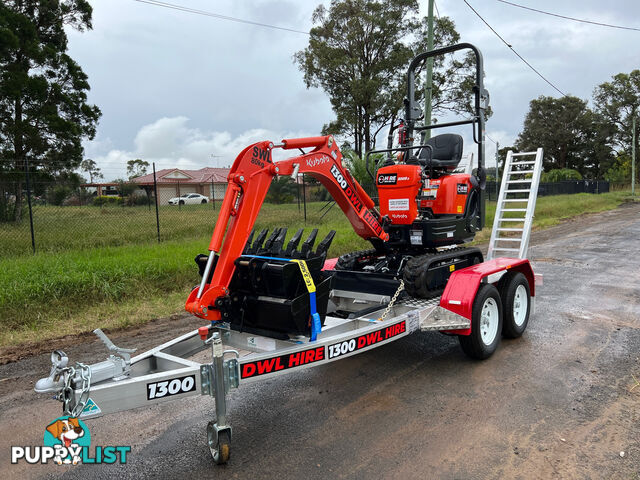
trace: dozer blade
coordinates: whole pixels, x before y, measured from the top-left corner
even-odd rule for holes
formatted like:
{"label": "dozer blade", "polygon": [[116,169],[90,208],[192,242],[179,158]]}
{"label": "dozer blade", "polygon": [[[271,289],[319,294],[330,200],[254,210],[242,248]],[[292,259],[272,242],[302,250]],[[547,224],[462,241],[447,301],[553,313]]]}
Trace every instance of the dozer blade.
{"label": "dozer blade", "polygon": [[290,240],[288,244],[284,253],[284,257],[291,257],[296,250],[301,239],[304,229],[299,229]]}
{"label": "dozer blade", "polygon": [[315,252],[315,256],[326,256],[326,255],[334,237],[335,237],[336,231],[332,229],[323,240],[319,243]]}
{"label": "dozer blade", "polygon": [[300,250],[300,258],[304,259],[305,258],[309,258],[312,252],[312,249],[316,239],[318,231],[318,229],[314,228],[308,237],[303,244]]}

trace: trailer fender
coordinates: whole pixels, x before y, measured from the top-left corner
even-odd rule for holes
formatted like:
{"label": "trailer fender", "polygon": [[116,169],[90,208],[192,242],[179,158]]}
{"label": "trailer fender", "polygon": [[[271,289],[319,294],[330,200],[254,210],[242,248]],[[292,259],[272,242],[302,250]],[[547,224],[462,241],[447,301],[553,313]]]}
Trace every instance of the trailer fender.
{"label": "trailer fender", "polygon": [[[471,320],[473,303],[481,282],[496,283],[507,271],[516,271],[524,274],[529,284],[531,296],[535,296],[535,277],[531,265],[527,259],[520,259],[500,257],[453,272],[448,281],[440,301],[440,306],[445,309]],[[471,328],[462,330],[449,331],[445,333],[454,333],[458,335],[471,335]]]}

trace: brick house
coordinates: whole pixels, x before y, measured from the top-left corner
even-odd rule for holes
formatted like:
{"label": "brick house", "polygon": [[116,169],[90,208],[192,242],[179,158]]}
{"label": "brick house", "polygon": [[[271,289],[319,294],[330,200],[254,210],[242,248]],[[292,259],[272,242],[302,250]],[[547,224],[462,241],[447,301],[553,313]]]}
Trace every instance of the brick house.
{"label": "brick house", "polygon": [[[220,168],[206,167],[198,170],[176,169],[163,169],[156,172],[158,195],[158,203],[162,205],[167,204],[169,199],[189,193],[198,193],[206,196],[211,200],[221,201],[223,199],[227,185],[227,179],[230,169],[226,168]],[[133,182],[137,184],[142,188],[149,187],[153,188],[154,180],[152,173],[133,179]]]}

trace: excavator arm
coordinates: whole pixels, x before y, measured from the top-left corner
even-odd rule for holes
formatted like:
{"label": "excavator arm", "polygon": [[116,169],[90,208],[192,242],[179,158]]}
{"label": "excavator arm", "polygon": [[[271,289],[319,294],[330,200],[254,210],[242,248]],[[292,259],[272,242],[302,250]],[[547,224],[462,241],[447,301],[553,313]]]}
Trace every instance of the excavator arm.
{"label": "excavator arm", "polygon": [[[217,302],[229,293],[228,288],[235,270],[235,260],[242,254],[274,176],[279,175],[289,175],[296,178],[299,173],[306,173],[317,179],[330,193],[347,217],[357,234],[365,239],[379,239],[384,242],[389,238],[379,221],[379,216],[370,197],[342,164],[342,155],[332,136],[321,136],[282,140],[281,144],[276,145],[268,141],[259,142],[245,148],[237,157],[228,176],[228,186],[212,236],[209,248],[210,252],[200,286],[193,289],[185,305],[186,310],[201,318],[217,321],[221,318]],[[310,152],[278,162],[272,162],[272,152],[274,148],[291,149],[314,148]]]}

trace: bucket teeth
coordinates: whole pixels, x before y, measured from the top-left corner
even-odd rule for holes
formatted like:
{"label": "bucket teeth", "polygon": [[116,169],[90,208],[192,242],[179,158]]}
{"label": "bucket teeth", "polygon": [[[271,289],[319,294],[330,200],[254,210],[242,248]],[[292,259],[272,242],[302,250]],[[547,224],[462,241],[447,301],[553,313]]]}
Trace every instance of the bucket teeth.
{"label": "bucket teeth", "polygon": [[280,256],[283,254],[282,250],[285,240],[287,232],[287,228],[285,227],[280,228],[277,236],[271,245],[269,252],[272,255],[276,256]]}
{"label": "bucket teeth", "polygon": [[311,233],[304,242],[300,250],[300,258],[309,258],[310,255],[317,236],[318,231],[317,227],[311,231]]}
{"label": "bucket teeth", "polygon": [[334,237],[335,237],[336,231],[332,229],[323,240],[319,243],[315,252],[315,256],[322,256],[326,254],[331,244]]}
{"label": "bucket teeth", "polygon": [[278,236],[280,231],[280,228],[275,228],[269,236],[263,246],[258,252],[259,255],[263,255],[269,253],[273,244]]}
{"label": "bucket teeth", "polygon": [[263,229],[258,235],[258,236],[247,253],[248,254],[255,254],[260,250],[269,230],[267,229]]}
{"label": "bucket teeth", "polygon": [[252,229],[252,230],[245,244],[244,251],[243,249],[243,254],[250,254],[251,252],[253,238],[255,233],[255,229]]}
{"label": "bucket teeth", "polygon": [[302,236],[304,229],[299,229],[293,236],[288,243],[284,255],[286,257],[292,257],[297,248]]}

